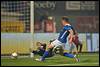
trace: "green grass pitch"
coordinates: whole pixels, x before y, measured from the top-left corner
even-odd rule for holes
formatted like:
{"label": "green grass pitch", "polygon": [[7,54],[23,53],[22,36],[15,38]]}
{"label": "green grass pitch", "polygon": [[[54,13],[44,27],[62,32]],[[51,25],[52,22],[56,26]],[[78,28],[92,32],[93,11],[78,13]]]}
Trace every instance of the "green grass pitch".
{"label": "green grass pitch", "polygon": [[[42,62],[36,61],[31,58],[28,57],[24,58],[13,59],[9,58],[1,58],[1,66],[99,66],[99,53],[82,53],[79,55],[80,61],[81,62],[75,62],[75,60],[71,58],[61,56],[57,55],[53,57],[49,58],[48,58],[44,61]],[[35,56],[35,58],[38,58],[40,56]]]}

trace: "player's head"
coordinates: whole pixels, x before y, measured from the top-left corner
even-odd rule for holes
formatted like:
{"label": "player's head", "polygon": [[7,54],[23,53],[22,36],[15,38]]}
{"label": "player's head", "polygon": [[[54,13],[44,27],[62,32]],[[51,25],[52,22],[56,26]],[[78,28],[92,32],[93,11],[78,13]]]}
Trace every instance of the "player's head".
{"label": "player's head", "polygon": [[67,16],[63,16],[61,20],[63,26],[64,25],[69,24],[69,20]]}

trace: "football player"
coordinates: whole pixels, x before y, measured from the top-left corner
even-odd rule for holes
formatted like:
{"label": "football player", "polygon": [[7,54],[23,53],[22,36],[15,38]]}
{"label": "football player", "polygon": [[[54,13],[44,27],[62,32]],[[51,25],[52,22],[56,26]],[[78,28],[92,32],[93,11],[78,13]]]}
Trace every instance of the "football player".
{"label": "football player", "polygon": [[[65,43],[66,45],[68,35],[70,34],[70,38],[69,41],[70,45],[73,43],[72,40],[74,32],[73,34],[73,28],[70,24],[69,19],[68,21],[68,17],[62,17],[61,24],[62,22],[63,27],[59,35],[59,37],[52,42],[50,43],[52,44],[48,45],[48,50],[44,52],[43,56],[37,61],[44,61],[47,56],[49,56],[50,51],[51,49],[59,46],[63,47],[64,50]],[[79,61],[79,60],[75,55],[68,53],[64,52],[66,53],[62,53],[62,55],[68,57],[73,58],[77,61]]]}

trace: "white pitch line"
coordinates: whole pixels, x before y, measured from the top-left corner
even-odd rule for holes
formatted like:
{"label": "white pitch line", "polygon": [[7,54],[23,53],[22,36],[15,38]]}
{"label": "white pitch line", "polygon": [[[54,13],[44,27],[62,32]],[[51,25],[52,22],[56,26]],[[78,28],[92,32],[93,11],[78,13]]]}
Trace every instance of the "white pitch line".
{"label": "white pitch line", "polygon": [[[28,56],[18,56],[18,58],[29,58],[27,57],[31,58]],[[98,54],[96,55],[78,55],[81,56],[100,56]],[[10,58],[12,56],[1,56],[1,58]]]}
{"label": "white pitch line", "polygon": [[98,55],[78,55],[81,56],[100,56]]}
{"label": "white pitch line", "polygon": [[[90,64],[88,63],[78,63],[76,64],[63,64],[51,65],[47,65],[50,66],[59,66],[70,65],[77,65],[86,64]],[[90,63],[93,64],[100,64],[98,63]]]}

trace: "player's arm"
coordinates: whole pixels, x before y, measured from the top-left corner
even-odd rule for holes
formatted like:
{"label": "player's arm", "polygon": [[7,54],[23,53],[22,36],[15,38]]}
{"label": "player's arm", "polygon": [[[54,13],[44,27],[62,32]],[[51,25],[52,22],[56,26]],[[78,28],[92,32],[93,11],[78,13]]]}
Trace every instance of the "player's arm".
{"label": "player's arm", "polygon": [[73,30],[71,29],[68,31],[70,32],[69,37],[69,43],[72,44],[72,39],[74,35],[73,34]]}
{"label": "player's arm", "polygon": [[67,31],[69,31],[69,35],[68,39],[70,44],[72,44],[72,40],[74,32],[73,31],[71,27],[72,26],[66,26],[63,28]]}

